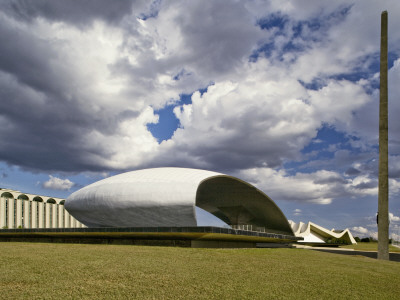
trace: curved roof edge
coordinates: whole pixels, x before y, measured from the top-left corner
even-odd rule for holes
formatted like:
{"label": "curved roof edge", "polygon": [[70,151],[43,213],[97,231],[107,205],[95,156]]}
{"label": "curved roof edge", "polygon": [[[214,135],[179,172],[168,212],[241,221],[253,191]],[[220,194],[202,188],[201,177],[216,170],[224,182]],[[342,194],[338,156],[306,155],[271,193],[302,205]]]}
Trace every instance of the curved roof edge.
{"label": "curved roof edge", "polygon": [[25,193],[15,190],[3,188],[1,188],[0,191],[0,196],[7,193],[11,194],[13,199],[18,199],[22,200],[33,201],[34,198],[38,197],[42,198],[44,202],[46,202],[50,199],[54,199],[56,202],[56,204],[58,204],[65,199],[61,198],[48,196],[39,195],[35,194]]}
{"label": "curved roof edge", "polygon": [[[253,185],[236,177],[224,174],[220,174],[204,179],[199,185],[196,196],[196,206],[202,208],[216,216],[229,225],[252,225],[260,230],[268,230],[271,232],[290,234],[294,235],[293,231],[286,217],[274,201],[262,191]],[[208,208],[203,205],[201,197],[202,191],[202,187],[211,185],[213,181],[221,181],[224,179],[228,180],[235,184],[226,189],[218,189],[214,187],[214,192],[220,192],[224,195],[218,195],[228,199],[224,204],[218,199],[213,199],[213,203],[208,201]],[[246,199],[246,200],[235,206],[235,202]],[[224,187],[228,184],[225,182]]]}

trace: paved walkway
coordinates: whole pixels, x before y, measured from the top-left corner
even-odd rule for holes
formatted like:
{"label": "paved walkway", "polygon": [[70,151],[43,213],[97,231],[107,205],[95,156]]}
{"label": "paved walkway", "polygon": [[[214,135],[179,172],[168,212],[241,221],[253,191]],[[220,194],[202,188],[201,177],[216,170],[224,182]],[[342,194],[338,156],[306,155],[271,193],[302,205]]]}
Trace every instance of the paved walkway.
{"label": "paved walkway", "polygon": [[[371,258],[377,258],[377,252],[373,251],[367,251],[345,250],[338,248],[339,249],[331,248],[327,248],[325,249],[321,247],[319,248],[311,248],[312,250],[326,252],[338,254],[351,255],[359,255]],[[396,253],[392,252],[390,253],[389,254],[389,260],[392,261],[400,262],[400,253]]]}

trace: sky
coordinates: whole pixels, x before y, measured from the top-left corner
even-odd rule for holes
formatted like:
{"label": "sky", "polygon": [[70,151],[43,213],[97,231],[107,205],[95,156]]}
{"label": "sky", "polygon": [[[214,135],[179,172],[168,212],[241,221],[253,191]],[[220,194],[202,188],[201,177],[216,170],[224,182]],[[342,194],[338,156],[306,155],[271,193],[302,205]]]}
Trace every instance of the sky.
{"label": "sky", "polygon": [[[383,10],[389,11],[389,181],[390,237],[400,238],[400,40],[400,2],[396,0],[328,1],[305,0],[237,1],[226,0],[204,1],[124,1],[93,0],[81,1],[5,0],[0,3],[0,154],[0,187],[36,194],[65,198],[73,192],[100,179],[124,172],[153,167],[182,167],[212,170],[240,178],[253,184],[272,198],[290,220],[316,223],[330,229],[350,228],[354,236],[377,236],[376,217],[377,207],[380,15]],[[215,220],[200,211],[200,225],[215,224]]]}

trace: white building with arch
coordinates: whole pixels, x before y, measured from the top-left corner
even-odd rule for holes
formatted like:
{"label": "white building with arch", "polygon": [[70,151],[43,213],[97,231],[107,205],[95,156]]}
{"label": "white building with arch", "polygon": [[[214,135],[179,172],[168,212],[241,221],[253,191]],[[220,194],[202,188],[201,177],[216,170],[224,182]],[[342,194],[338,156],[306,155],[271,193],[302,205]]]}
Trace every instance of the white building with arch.
{"label": "white building with arch", "polygon": [[45,228],[80,228],[85,226],[70,215],[68,211],[65,210],[64,205],[65,199],[31,194],[9,189],[0,188],[0,229],[11,229],[24,228],[28,229]]}
{"label": "white building with arch", "polygon": [[154,168],[134,171],[121,174],[104,179],[87,186],[73,193],[66,199],[65,206],[70,213],[88,227],[190,227],[197,226],[196,206],[215,216],[234,228],[281,234],[294,236],[287,219],[277,205],[264,193],[250,184],[237,178],[223,174],[205,170],[184,168]]}

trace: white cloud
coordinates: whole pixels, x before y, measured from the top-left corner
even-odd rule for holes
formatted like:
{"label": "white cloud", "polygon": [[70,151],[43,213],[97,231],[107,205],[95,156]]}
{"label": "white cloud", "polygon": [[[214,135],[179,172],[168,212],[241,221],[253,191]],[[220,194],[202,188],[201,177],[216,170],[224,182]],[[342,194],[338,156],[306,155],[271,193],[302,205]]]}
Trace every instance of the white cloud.
{"label": "white cloud", "polygon": [[378,232],[369,232],[369,236],[376,240],[378,239]]}
{"label": "white cloud", "polygon": [[55,177],[51,175],[48,176],[50,177],[48,181],[44,182],[42,186],[47,189],[58,190],[68,190],[75,185],[73,182],[68,179],[63,179]]}
{"label": "white cloud", "polygon": [[339,175],[333,172],[325,171],[320,171],[310,174],[298,173],[292,176],[286,174],[283,170],[279,171],[266,168],[250,169],[241,172],[240,175],[251,182],[252,182],[274,199],[279,200],[285,200],[298,201],[319,204],[330,204],[333,197],[338,196],[337,191],[334,190],[338,182],[342,181]]}
{"label": "white cloud", "polygon": [[[202,95],[195,93],[192,97],[192,104],[176,107],[174,111],[181,124],[181,128],[177,130],[171,140],[163,144],[164,150],[175,154],[175,149],[188,152],[199,156],[204,163],[203,167],[207,167],[217,164],[226,168],[241,168],[240,165],[255,166],[265,166],[275,167],[280,165],[284,159],[295,159],[299,157],[301,151],[315,136],[319,127],[324,123],[337,124],[348,124],[352,116],[352,112],[371,100],[359,85],[346,81],[332,82],[322,89],[315,91],[307,91],[286,69],[278,68],[270,61],[266,59],[260,59],[255,63],[249,63],[242,70],[241,77],[234,80],[218,82],[208,88],[207,92]],[[355,100],[348,104],[345,95]]]}
{"label": "white cloud", "polygon": [[400,235],[395,233],[391,233],[393,234],[389,237],[391,238],[395,241],[399,242],[400,240]]}
{"label": "white cloud", "polygon": [[352,227],[350,230],[353,236],[359,236],[360,238],[367,237],[371,237],[376,240],[377,240],[378,236],[377,232],[366,228],[361,226],[355,226],[357,227]]}
{"label": "white cloud", "polygon": [[374,196],[377,195],[377,184],[376,180],[372,179],[365,175],[356,176],[354,179],[347,178],[337,172],[325,170],[321,170],[310,173],[304,173],[288,174],[283,170],[276,171],[270,168],[253,168],[239,171],[238,176],[254,184],[259,188],[264,191],[275,200],[280,200],[297,201],[306,203],[325,204],[330,204],[334,198]]}
{"label": "white cloud", "polygon": [[400,222],[400,218],[399,216],[395,216],[393,213],[389,213],[389,218],[390,222]]}
{"label": "white cloud", "polygon": [[[5,114],[0,116],[0,136],[3,142],[13,141],[13,147],[2,147],[0,157],[11,157],[8,162],[22,164],[29,168],[57,168],[69,171],[84,170],[106,171],[165,165],[187,166],[235,172],[255,182],[275,198],[325,204],[339,197],[376,195],[376,184],[373,173],[360,167],[358,176],[348,178],[334,168],[322,167],[321,159],[310,165],[312,171],[292,174],[282,168],[284,162],[300,161],[306,157],[302,151],[312,141],[323,124],[362,138],[356,142],[366,147],[376,144],[375,122],[377,109],[376,94],[366,92],[377,79],[372,75],[357,82],[336,79],[340,73],[365,71],[379,51],[379,13],[386,4],[391,4],[389,28],[399,28],[399,6],[387,1],[356,1],[347,13],[343,10],[348,2],[317,3],[308,1],[268,1],[264,2],[200,1],[164,1],[151,11],[152,17],[139,21],[143,7],[124,12],[112,22],[98,16],[84,26],[77,26],[67,18],[32,17],[29,23],[11,14],[0,13],[1,31],[8,42],[1,45],[0,50],[7,59],[0,72],[1,110]],[[159,144],[147,129],[147,124],[159,122],[153,110],[178,100],[181,93],[190,93],[211,84],[205,94],[193,93],[191,104],[177,106],[174,111],[181,124],[171,139]],[[283,16],[285,20],[282,28],[261,29],[256,23],[272,14]],[[391,100],[397,95],[400,64],[398,59],[390,72]],[[272,42],[271,55],[261,53],[257,61],[248,59],[254,50]],[[391,52],[399,54],[399,31],[391,29]],[[398,141],[399,118],[393,118],[391,141]],[[298,81],[310,82],[319,79],[318,89],[308,89]],[[391,180],[391,192],[398,193],[400,186],[396,180]],[[390,101],[393,115],[400,109],[399,101]],[[284,50],[288,43],[295,45],[294,49]],[[16,149],[20,152],[14,154],[6,149]],[[44,137],[39,144],[36,136]],[[49,158],[43,164],[43,156]],[[301,26],[297,33],[295,25]]]}
{"label": "white cloud", "polygon": [[[83,147],[87,148],[88,152],[95,154],[86,157],[91,161],[111,169],[124,169],[133,167],[150,161],[154,156],[158,147],[157,141],[147,129],[146,124],[158,122],[158,117],[155,116],[152,108],[147,107],[138,117],[121,121],[115,131],[112,135],[96,130],[91,131],[88,135],[82,137],[82,141]],[[96,154],[96,148],[104,150],[102,157]]]}
{"label": "white cloud", "polygon": [[[378,237],[376,219],[376,215],[374,215],[365,218],[366,222],[361,222],[361,225],[359,226],[352,227],[351,230],[354,236],[358,235],[362,237],[372,237],[375,239],[379,238]],[[395,239],[396,235],[397,237],[399,233],[400,223],[400,217],[394,215],[393,213],[389,212],[389,221],[390,219],[389,228],[389,237]]]}
{"label": "white cloud", "polygon": [[348,126],[352,119],[354,111],[358,110],[372,100],[370,96],[367,95],[362,86],[346,81],[330,81],[326,86],[319,90],[315,91],[309,91],[310,95],[310,100],[316,111],[316,115],[318,115],[322,122],[326,122],[330,124],[335,125],[337,129],[351,131],[351,130]]}
{"label": "white cloud", "polygon": [[296,209],[293,211],[293,215],[297,215],[295,216],[300,215],[301,215],[302,211],[301,209]]}
{"label": "white cloud", "polygon": [[363,234],[364,235],[368,234],[369,230],[367,228],[360,226],[356,226],[358,227],[352,227],[351,230],[355,232],[354,233],[355,235],[359,234]]}

